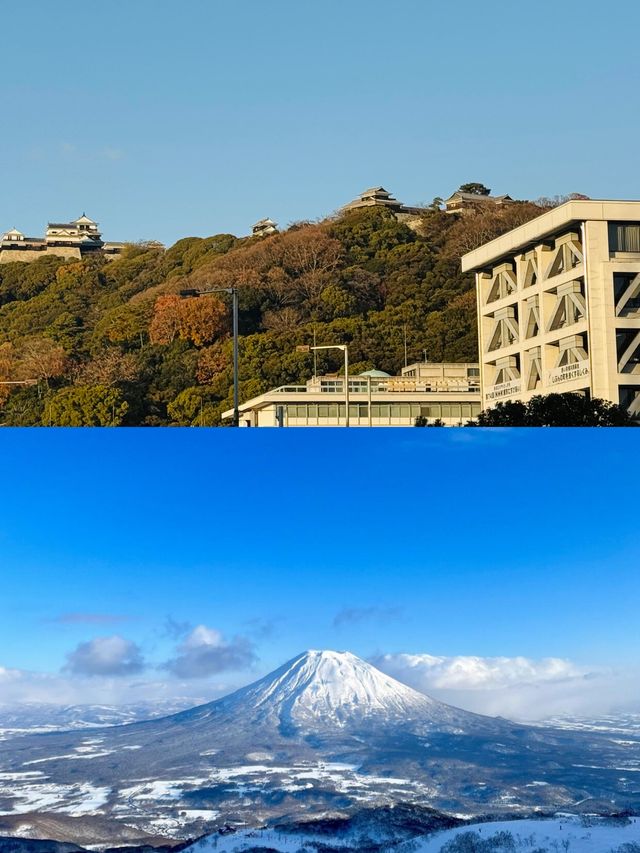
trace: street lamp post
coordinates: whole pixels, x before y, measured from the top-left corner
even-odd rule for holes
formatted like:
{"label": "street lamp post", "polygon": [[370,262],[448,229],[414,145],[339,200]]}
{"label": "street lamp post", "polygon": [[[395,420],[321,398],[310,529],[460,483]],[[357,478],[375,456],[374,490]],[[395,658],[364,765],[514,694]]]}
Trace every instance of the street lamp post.
{"label": "street lamp post", "polygon": [[233,340],[233,415],[232,426],[239,427],[239,364],[238,347],[239,325],[239,297],[238,288],[234,287],[222,287],[205,290],[188,289],[180,291],[180,296],[184,298],[188,298],[217,293],[226,293],[232,295],[232,318]]}
{"label": "street lamp post", "polygon": [[347,343],[342,345],[334,345],[314,346],[310,347],[311,351],[320,350],[337,349],[344,352],[344,371],[345,375],[344,382],[345,404],[345,426],[349,428],[349,368],[348,347]]}

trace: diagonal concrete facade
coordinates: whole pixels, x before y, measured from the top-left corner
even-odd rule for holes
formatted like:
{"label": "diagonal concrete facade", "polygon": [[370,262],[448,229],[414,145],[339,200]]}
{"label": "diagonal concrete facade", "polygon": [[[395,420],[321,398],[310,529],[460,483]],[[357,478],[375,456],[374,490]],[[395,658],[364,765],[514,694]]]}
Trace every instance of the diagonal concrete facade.
{"label": "diagonal concrete facade", "polygon": [[577,391],[622,404],[634,414],[640,414],[640,201],[569,201],[462,257],[462,269],[476,273],[482,401],[483,408],[489,408],[500,400],[512,399],[527,400],[537,394]]}

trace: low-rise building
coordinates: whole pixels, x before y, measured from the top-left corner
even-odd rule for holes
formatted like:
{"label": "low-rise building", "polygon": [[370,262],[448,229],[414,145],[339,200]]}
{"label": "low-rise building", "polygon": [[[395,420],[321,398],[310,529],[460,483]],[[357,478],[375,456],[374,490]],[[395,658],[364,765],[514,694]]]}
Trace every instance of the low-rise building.
{"label": "low-rise building", "polygon": [[575,391],[621,404],[634,414],[640,414],[640,201],[571,200],[463,256],[462,269],[476,273],[480,362],[483,408],[491,407],[499,400],[517,399],[526,401],[536,394]]}
{"label": "low-rise building", "polygon": [[[430,422],[441,420],[447,425],[461,425],[476,417],[480,410],[479,366],[475,364],[438,364],[425,362],[410,365],[403,369],[400,376],[391,376],[381,371],[373,370],[349,378],[349,426],[414,426],[417,417],[424,417]],[[281,386],[240,404],[240,426],[340,426],[345,424],[345,385],[343,376],[329,375],[311,378],[305,385]],[[232,419],[233,410],[223,413],[223,419]]]}
{"label": "low-rise building", "polygon": [[0,263],[7,263],[17,261],[29,262],[45,255],[52,255],[72,259],[79,259],[91,253],[98,253],[113,258],[121,254],[124,248],[124,243],[104,242],[97,224],[83,213],[77,220],[67,223],[49,223],[44,237],[28,237],[15,228],[4,233],[0,240]]}

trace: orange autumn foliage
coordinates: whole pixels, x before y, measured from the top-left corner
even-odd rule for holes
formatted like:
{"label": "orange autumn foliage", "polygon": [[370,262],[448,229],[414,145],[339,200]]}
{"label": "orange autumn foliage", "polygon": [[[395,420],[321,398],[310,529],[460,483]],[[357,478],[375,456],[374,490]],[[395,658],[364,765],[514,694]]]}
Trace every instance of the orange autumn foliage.
{"label": "orange autumn foliage", "polygon": [[225,332],[227,323],[227,309],[222,301],[214,297],[204,297],[183,299],[176,295],[170,294],[157,297],[149,329],[150,341],[155,344],[167,344],[178,338],[189,341],[199,347],[212,342],[218,338]]}

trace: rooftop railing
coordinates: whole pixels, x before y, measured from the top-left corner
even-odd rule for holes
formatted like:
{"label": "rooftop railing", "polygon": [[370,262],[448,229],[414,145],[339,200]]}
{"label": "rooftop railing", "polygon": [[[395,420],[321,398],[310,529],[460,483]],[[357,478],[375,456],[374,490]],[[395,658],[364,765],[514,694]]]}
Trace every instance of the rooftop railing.
{"label": "rooftop railing", "polygon": [[[467,380],[445,380],[439,379],[434,381],[399,378],[391,378],[382,380],[373,380],[370,385],[371,393],[460,393],[480,394],[480,381],[475,379]],[[270,393],[295,394],[344,394],[344,382],[340,380],[322,380],[321,382],[312,381],[306,385],[286,385],[273,389]],[[365,394],[369,393],[369,383],[365,380],[349,380],[349,387],[350,393]]]}

